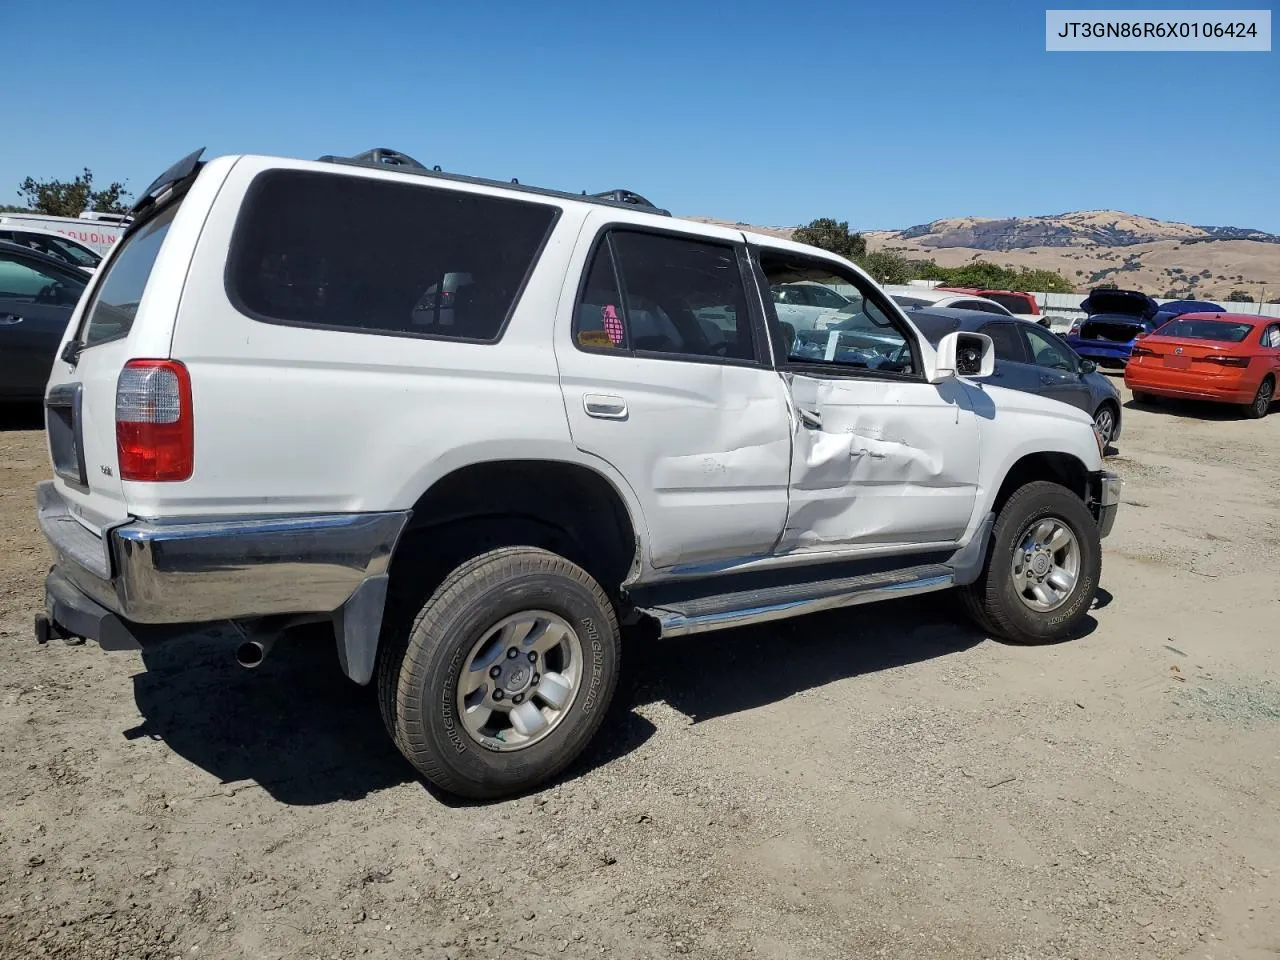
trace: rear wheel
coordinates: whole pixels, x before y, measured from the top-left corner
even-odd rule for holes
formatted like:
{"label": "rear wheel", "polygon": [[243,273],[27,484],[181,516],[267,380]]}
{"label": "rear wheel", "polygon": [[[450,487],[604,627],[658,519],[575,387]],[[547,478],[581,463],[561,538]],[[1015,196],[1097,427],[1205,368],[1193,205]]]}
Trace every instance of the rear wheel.
{"label": "rear wheel", "polygon": [[1275,380],[1269,375],[1262,380],[1253,401],[1245,407],[1245,414],[1247,418],[1259,419],[1265,417],[1275,399]]}
{"label": "rear wheel", "polygon": [[1134,403],[1145,405],[1149,405],[1153,403],[1154,399],[1153,395],[1145,392],[1134,390],[1132,392],[1132,399]]}
{"label": "rear wheel", "polygon": [[1059,484],[1037,480],[1018,489],[1003,506],[996,520],[985,568],[977,582],[961,589],[961,598],[974,620],[991,635],[1017,643],[1044,643],[1065,639],[1074,633],[1087,615],[1097,587],[1101,564],[1101,545],[1097,523],[1080,497]]}
{"label": "rear wheel", "polygon": [[614,692],[620,663],[619,633],[614,610],[602,589],[584,570],[560,556],[531,546],[493,550],[461,565],[433,592],[396,648],[385,650],[379,664],[379,697],[385,723],[400,750],[426,779],[447,792],[474,799],[490,799],[525,791],[553,777],[578,756],[598,729]]}

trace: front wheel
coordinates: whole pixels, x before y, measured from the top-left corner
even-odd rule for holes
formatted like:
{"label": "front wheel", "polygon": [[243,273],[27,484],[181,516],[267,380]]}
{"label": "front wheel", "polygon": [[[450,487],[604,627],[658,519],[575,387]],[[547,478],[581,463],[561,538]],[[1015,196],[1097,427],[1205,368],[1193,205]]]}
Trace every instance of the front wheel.
{"label": "front wheel", "polygon": [[1081,498],[1057,483],[1036,481],[1019,488],[998,513],[983,574],[974,584],[961,588],[961,598],[976,623],[990,634],[1012,642],[1032,644],[1053,642],[1072,636],[1086,617],[1097,588],[1101,565],[1101,545],[1098,525]]}
{"label": "front wheel", "polygon": [[616,685],[620,661],[619,631],[613,606],[597,583],[581,568],[554,553],[531,547],[510,547],[487,552],[458,567],[431,596],[396,649],[384,651],[379,664],[379,693],[384,720],[398,748],[427,780],[449,793],[473,799],[491,799],[528,790],[552,778],[579,755],[599,728]]}
{"label": "front wheel", "polygon": [[1247,418],[1258,419],[1266,416],[1275,398],[1275,381],[1269,376],[1262,381],[1252,402],[1245,407],[1245,414]]}

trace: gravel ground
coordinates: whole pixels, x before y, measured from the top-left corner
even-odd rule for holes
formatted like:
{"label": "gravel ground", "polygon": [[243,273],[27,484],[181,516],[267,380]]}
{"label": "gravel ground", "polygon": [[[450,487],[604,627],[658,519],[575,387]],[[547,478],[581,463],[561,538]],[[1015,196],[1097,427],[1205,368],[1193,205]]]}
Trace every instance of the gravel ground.
{"label": "gravel ground", "polygon": [[1106,557],[1094,621],[1081,638],[1041,649],[999,645],[962,624],[946,595],[905,601],[629,651],[629,688],[596,745],[557,787],[492,806],[458,804],[427,790],[385,739],[370,692],[342,679],[331,648],[284,644],[254,673],[233,665],[230,638],[196,637],[141,655],[30,641],[48,557],[35,524],[32,485],[49,474],[41,433],[14,417],[0,436],[0,958],[502,958],[723,958],[1274,958],[1280,956],[1280,697],[1276,643],[1280,609],[1274,562],[1280,539],[1280,413],[1257,423],[1199,405],[1128,409],[1116,467],[1128,481]]}

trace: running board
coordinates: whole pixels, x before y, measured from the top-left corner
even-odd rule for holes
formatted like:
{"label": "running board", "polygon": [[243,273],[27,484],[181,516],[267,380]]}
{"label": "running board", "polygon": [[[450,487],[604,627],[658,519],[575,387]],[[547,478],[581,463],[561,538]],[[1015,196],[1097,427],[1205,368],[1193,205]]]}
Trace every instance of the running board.
{"label": "running board", "polygon": [[810,582],[676,601],[641,609],[659,622],[662,637],[676,637],[767,622],[854,605],[948,589],[955,583],[952,568],[941,564],[930,564],[897,570],[831,580]]}

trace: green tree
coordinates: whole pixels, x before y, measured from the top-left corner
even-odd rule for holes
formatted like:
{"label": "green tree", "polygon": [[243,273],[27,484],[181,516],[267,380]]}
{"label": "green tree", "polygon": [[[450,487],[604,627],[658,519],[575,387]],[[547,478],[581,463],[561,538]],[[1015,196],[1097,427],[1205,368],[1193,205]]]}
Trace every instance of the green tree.
{"label": "green tree", "polygon": [[1230,292],[1225,299],[1229,302],[1253,302],[1253,297],[1246,290],[1236,289]]}
{"label": "green tree", "polygon": [[901,255],[887,250],[869,252],[855,261],[878,282],[884,284],[904,284],[914,276],[911,263]]}
{"label": "green tree", "polygon": [[828,218],[819,218],[793,232],[792,239],[797,242],[812,245],[852,260],[860,258],[866,254],[866,241],[860,234],[851,232],[846,221],[838,221]]}
{"label": "green tree", "polygon": [[122,213],[126,212],[125,201],[129,196],[122,182],[113,182],[101,190],[93,190],[93,173],[86,167],[82,174],[71,181],[48,180],[38,181],[29,176],[19,185],[19,196],[25,199],[29,209],[54,216],[76,217],[84,211]]}

